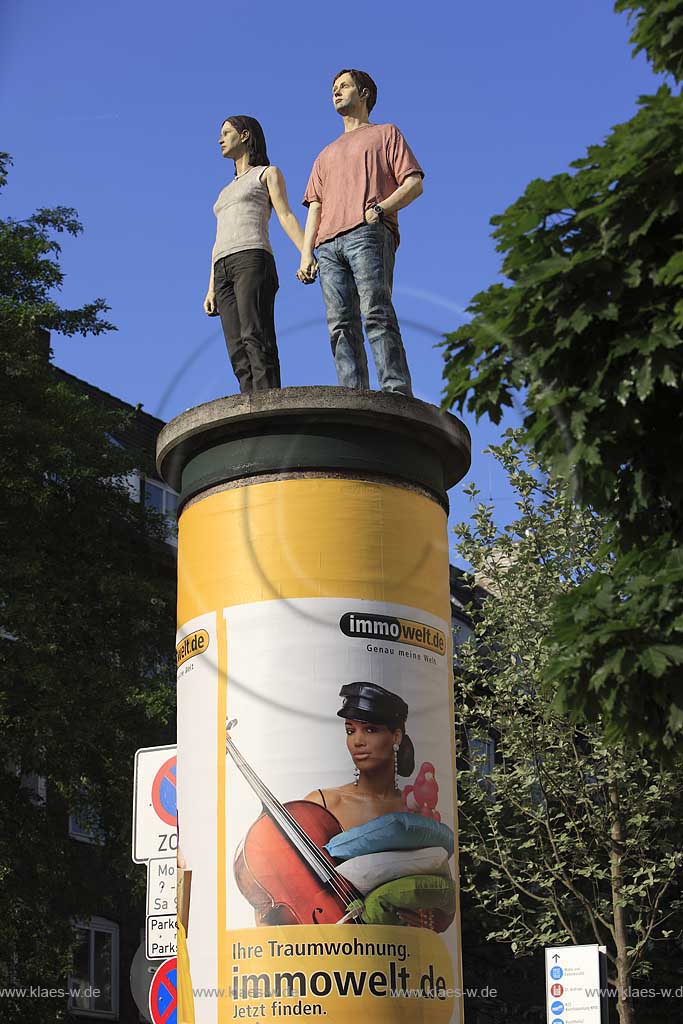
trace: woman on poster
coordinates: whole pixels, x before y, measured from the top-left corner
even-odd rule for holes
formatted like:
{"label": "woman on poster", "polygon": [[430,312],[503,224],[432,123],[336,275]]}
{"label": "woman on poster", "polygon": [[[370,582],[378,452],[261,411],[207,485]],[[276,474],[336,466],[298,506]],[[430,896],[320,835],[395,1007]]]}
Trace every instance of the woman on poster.
{"label": "woman on poster", "polygon": [[[335,788],[314,790],[303,799],[281,804],[235,747],[229,732],[237,722],[227,723],[226,750],[259,797],[264,810],[238,847],[233,868],[238,888],[255,909],[257,925],[359,921],[410,925],[444,931],[455,915],[455,886],[446,867],[454,845],[453,832],[429,809],[416,814],[409,811],[397,778],[413,774],[415,763],[413,744],[404,730],[409,706],[397,695],[371,682],[353,682],[341,687],[342,708],[336,713],[345,720],[347,746],[355,764],[355,781]],[[324,907],[323,889],[329,884],[334,897],[331,904]]]}
{"label": "woman on poster", "polygon": [[208,316],[220,316],[228,353],[242,393],[282,386],[274,320],[274,305],[279,283],[268,230],[270,216],[273,208],[285,232],[300,252],[303,244],[303,231],[289,204],[284,178],[280,169],[270,163],[262,127],[254,117],[240,115],[227,118],[221,126],[219,143],[223,157],[234,160],[235,174],[233,180],[221,191],[214,206],[217,223],[216,239],[212,250],[209,286],[203,308]]}
{"label": "woman on poster", "polygon": [[342,687],[340,693],[344,703],[336,715],[345,720],[346,744],[354,764],[354,781],[332,789],[317,789],[307,795],[305,800],[321,804],[335,816],[344,830],[359,826],[383,815],[406,810],[398,778],[412,775],[415,764],[413,745],[405,730],[409,708],[403,699],[378,685],[370,682],[353,682]]}

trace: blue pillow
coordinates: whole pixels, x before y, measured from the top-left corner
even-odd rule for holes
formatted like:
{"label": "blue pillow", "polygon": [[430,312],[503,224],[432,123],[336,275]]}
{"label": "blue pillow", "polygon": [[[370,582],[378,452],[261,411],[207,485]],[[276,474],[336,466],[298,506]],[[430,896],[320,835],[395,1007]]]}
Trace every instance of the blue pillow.
{"label": "blue pillow", "polygon": [[332,857],[342,861],[366,854],[396,850],[413,850],[428,847],[443,847],[451,857],[454,850],[454,835],[452,830],[442,823],[418,814],[407,812],[394,812],[373,819],[366,823],[342,832],[332,838],[325,847]]}

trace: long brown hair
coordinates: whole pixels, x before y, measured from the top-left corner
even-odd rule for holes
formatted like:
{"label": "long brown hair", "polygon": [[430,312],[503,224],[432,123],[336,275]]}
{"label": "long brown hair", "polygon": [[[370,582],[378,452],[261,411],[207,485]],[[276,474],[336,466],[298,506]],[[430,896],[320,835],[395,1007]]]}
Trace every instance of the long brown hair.
{"label": "long brown hair", "polygon": [[248,131],[250,136],[246,142],[250,165],[255,166],[270,165],[265,137],[261,124],[255,118],[245,115],[228,116],[223,123],[228,122],[239,132]]}

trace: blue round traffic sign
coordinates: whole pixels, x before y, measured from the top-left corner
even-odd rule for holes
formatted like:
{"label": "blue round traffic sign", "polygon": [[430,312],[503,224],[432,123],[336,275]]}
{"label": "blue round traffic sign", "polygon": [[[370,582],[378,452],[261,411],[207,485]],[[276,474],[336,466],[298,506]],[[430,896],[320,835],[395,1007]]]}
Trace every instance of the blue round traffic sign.
{"label": "blue round traffic sign", "polygon": [[555,980],[559,980],[563,975],[563,969],[558,966],[553,966],[550,971],[551,978]]}
{"label": "blue round traffic sign", "polygon": [[565,1008],[563,1003],[559,1001],[556,1001],[551,1004],[551,1013],[558,1015],[563,1013]]}
{"label": "blue round traffic sign", "polygon": [[552,1024],[565,1024],[565,1021],[561,1018],[555,1018],[552,1022]]}
{"label": "blue round traffic sign", "polygon": [[158,969],[155,974],[150,988],[149,1005],[150,1014],[153,1024],[177,1024],[177,956],[165,961]]}

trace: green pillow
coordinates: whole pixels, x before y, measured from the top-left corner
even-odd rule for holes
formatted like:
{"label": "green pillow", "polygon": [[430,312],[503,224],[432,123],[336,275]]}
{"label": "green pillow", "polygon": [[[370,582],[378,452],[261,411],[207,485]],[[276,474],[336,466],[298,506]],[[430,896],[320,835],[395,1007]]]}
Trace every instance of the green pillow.
{"label": "green pillow", "polygon": [[441,931],[448,927],[455,914],[456,906],[456,888],[453,879],[435,875],[409,875],[383,884],[366,896],[364,907],[364,919],[367,924],[390,925],[402,925],[407,923],[397,915],[400,910],[413,911],[434,911],[435,930]]}

